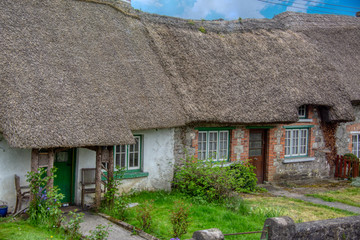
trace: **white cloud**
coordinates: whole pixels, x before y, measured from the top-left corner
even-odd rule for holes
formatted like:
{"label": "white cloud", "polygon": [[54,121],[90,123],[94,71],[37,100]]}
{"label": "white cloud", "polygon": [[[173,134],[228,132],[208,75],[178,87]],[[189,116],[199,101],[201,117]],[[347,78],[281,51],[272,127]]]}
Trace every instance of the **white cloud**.
{"label": "white cloud", "polygon": [[160,0],[132,0],[133,3],[138,3],[150,6],[162,7],[163,5],[164,4],[160,3]]}
{"label": "white cloud", "polygon": [[259,12],[268,5],[263,2],[252,0],[251,1],[247,0],[195,0],[194,6],[185,8],[184,13],[180,17],[191,19],[191,18],[195,19],[199,19],[206,18],[206,16],[213,12],[215,12],[223,15],[225,19],[229,20],[232,19],[236,19],[240,17],[243,18],[260,18],[265,17]]}
{"label": "white cloud", "polygon": [[[293,2],[288,2],[293,4],[288,5],[290,6],[286,8],[286,11],[290,11],[303,12],[307,12],[308,8],[307,3],[302,0],[297,0]],[[291,7],[292,6],[294,7]]]}

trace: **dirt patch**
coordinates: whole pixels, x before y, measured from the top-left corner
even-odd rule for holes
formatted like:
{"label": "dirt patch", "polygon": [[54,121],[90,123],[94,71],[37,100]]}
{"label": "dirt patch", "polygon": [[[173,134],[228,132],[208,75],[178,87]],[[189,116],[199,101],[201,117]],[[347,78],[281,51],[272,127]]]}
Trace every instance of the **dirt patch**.
{"label": "dirt patch", "polygon": [[282,188],[287,191],[296,193],[301,194],[310,194],[323,192],[341,190],[339,189],[347,188],[351,186],[350,183],[352,182],[345,180],[319,180],[315,182],[314,181],[310,182],[295,182],[289,183],[290,182],[278,183],[274,185]]}

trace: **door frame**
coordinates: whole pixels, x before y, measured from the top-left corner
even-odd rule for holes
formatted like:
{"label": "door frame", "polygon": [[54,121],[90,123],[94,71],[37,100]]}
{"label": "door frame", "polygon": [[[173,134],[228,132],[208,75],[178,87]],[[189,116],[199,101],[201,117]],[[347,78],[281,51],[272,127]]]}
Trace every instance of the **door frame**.
{"label": "door frame", "polygon": [[249,139],[248,158],[251,159],[250,154],[250,136],[252,132],[262,132],[262,173],[261,171],[262,177],[262,181],[260,182],[258,182],[258,184],[262,184],[263,182],[267,180],[267,171],[268,165],[267,167],[268,148],[268,129],[266,128],[252,128],[250,129],[249,130]]}
{"label": "door frame", "polygon": [[[69,205],[71,205],[75,204],[75,197],[76,191],[75,193],[76,175],[76,164],[77,148],[72,148],[59,152],[66,152],[68,153],[68,157],[71,157],[71,167],[70,182],[71,186],[70,187],[70,200]],[[56,167],[56,163],[54,163],[55,168]],[[60,191],[61,193],[61,188]],[[56,156],[55,157],[56,159]]]}

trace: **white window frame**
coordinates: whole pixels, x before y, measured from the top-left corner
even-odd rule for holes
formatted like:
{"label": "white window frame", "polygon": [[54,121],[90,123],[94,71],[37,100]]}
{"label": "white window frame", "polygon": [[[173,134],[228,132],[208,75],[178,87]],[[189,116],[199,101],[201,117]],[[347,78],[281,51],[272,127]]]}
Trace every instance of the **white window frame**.
{"label": "white window frame", "polygon": [[[125,167],[123,168],[127,171],[141,171],[142,165],[142,137],[140,136],[134,136],[135,141],[137,141],[139,147],[132,152],[130,150],[131,146],[135,148],[136,144],[124,145],[115,145],[114,148],[114,165],[115,169],[118,165],[117,162],[117,155],[119,155],[119,164],[121,165],[122,152],[121,148],[125,146],[125,166],[118,166],[120,167]],[[138,162],[137,166],[132,166],[131,168],[129,165],[130,155],[133,153],[138,154]],[[117,151],[117,146],[119,146],[120,151]]]}
{"label": "white window frame", "polygon": [[[207,160],[211,159],[213,161],[227,161],[229,158],[230,131],[228,130],[210,130],[206,131],[199,131],[198,134],[198,159],[201,160]],[[216,139],[216,146],[215,157],[211,156],[210,155],[210,134],[214,134],[215,133],[217,134]],[[205,134],[205,141],[203,141],[206,145],[205,151],[204,150],[199,148],[199,135],[201,134]],[[222,133],[226,133],[226,148],[224,148],[220,149],[220,141],[221,143],[220,137]],[[220,150],[223,151],[226,149],[226,151],[225,158],[220,158]],[[201,155],[202,156],[204,152],[205,152],[205,159],[202,159]],[[224,141],[224,140],[225,139],[221,140]]]}
{"label": "white window frame", "polygon": [[308,116],[305,116],[308,114],[306,114],[307,112],[307,106],[305,105],[303,105],[299,107],[298,110],[298,117],[304,119]]}
{"label": "white window frame", "polygon": [[[285,157],[301,157],[308,156],[309,135],[309,129],[307,128],[295,128],[293,129],[286,129],[285,134]],[[302,141],[304,137],[303,136],[303,132],[305,137],[305,141]],[[298,135],[295,139],[294,135],[296,134]],[[302,150],[305,149],[305,152]]]}
{"label": "white window frame", "polygon": [[359,158],[360,156],[360,133],[358,134],[352,134],[352,153],[355,155]]}

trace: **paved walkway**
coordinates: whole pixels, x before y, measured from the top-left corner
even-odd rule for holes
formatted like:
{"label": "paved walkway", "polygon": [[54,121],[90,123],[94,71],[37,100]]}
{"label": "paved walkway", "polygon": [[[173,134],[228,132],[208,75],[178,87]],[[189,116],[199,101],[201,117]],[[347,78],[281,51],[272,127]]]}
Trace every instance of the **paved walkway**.
{"label": "paved walkway", "polygon": [[123,228],[115,224],[100,216],[99,215],[88,212],[84,212],[84,216],[83,220],[84,220],[80,225],[80,232],[84,235],[90,235],[89,231],[91,230],[95,230],[97,225],[101,224],[105,226],[112,225],[109,229],[109,235],[108,240],[143,240],[145,239],[141,237],[136,235],[132,235],[131,232],[130,232]]}
{"label": "paved walkway", "polygon": [[265,187],[271,194],[277,196],[281,196],[298,199],[309,202],[313,203],[327,206],[348,211],[355,213],[360,214],[360,208],[337,202],[328,202],[317,198],[306,196],[302,194],[290,192],[280,187],[275,186],[271,185],[269,185]]}

